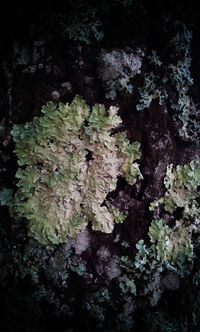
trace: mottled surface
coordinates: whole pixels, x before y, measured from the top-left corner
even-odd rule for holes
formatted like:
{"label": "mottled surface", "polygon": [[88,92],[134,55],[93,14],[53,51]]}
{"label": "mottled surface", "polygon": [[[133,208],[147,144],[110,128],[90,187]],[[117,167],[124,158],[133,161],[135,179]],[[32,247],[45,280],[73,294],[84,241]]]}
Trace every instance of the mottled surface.
{"label": "mottled surface", "polygon": [[[144,177],[131,186],[122,177],[118,178],[116,190],[108,194],[108,200],[127,215],[126,221],[122,224],[115,225],[113,232],[108,234],[93,230],[91,223],[74,239],[53,248],[43,246],[28,238],[26,220],[19,221],[9,217],[8,208],[1,206],[1,225],[0,254],[1,274],[0,281],[4,305],[2,304],[2,326],[13,332],[13,323],[18,331],[21,322],[23,332],[25,326],[32,326],[38,331],[47,331],[47,319],[50,325],[60,331],[91,331],[95,329],[110,331],[149,331],[154,322],[158,331],[167,323],[177,325],[175,318],[179,317],[179,325],[176,331],[199,331],[199,296],[196,290],[199,285],[199,246],[195,243],[194,260],[191,265],[184,265],[184,279],[176,271],[176,267],[164,264],[156,260],[155,248],[150,246],[149,229],[153,216],[148,207],[153,200],[163,197],[165,192],[164,179],[168,164],[183,165],[199,157],[199,142],[182,141],[178,133],[183,123],[178,119],[170,105],[171,101],[177,102],[178,96],[175,87],[168,82],[166,86],[169,98],[160,105],[157,99],[153,100],[148,108],[139,111],[135,108],[140,98],[138,88],[143,86],[145,74],[155,70],[158,75],[170,76],[169,63],[177,61],[170,58],[170,42],[182,25],[179,21],[179,7],[174,11],[164,6],[164,16],[160,3],[153,9],[149,7],[145,11],[136,3],[134,20],[130,15],[126,30],[121,13],[116,10],[112,22],[116,24],[115,29],[111,30],[108,22],[106,28],[106,38],[101,42],[88,45],[75,41],[63,40],[56,30],[41,29],[41,17],[37,19],[37,24],[33,21],[26,32],[24,28],[8,36],[0,60],[2,65],[0,71],[1,83],[0,144],[0,188],[16,189],[15,175],[17,167],[16,158],[13,152],[14,146],[9,133],[14,123],[22,124],[41,114],[41,107],[49,101],[58,102],[71,102],[76,94],[82,95],[90,107],[96,103],[106,104],[107,110],[111,105],[119,107],[119,115],[122,119],[122,123],[117,131],[125,131],[130,143],[137,141],[141,143],[142,156],[140,162],[140,171]],[[105,98],[106,88],[98,73],[98,59],[102,49],[107,50],[108,54],[121,50],[127,51],[127,47],[134,50],[138,47],[145,50],[145,54],[138,66],[141,72],[131,77],[130,81],[133,87],[131,94],[123,90],[118,91],[115,99],[111,101]],[[199,106],[199,19],[192,16],[190,11],[185,10],[181,20],[188,24],[194,19],[191,72],[194,82],[193,87],[187,92],[198,112]],[[155,69],[146,57],[155,48],[163,64],[161,68]],[[137,242],[144,238],[144,243]],[[172,317],[169,323],[168,317]]]}

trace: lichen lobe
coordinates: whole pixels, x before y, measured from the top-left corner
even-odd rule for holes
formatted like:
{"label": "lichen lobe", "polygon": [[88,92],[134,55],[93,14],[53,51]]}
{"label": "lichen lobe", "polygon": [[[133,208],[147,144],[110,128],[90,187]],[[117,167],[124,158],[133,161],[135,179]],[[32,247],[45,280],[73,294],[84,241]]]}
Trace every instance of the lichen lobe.
{"label": "lichen lobe", "polygon": [[[120,175],[126,178],[127,182],[131,184],[135,183],[137,177],[141,177],[138,165],[135,161],[140,158],[140,144],[136,142],[130,144],[126,137],[125,133],[112,134],[113,130],[122,122],[117,113],[117,108],[112,106],[106,111],[104,105],[96,105],[91,109],[80,96],[76,96],[71,104],[59,104],[58,110],[52,102],[42,107],[43,117],[35,117],[32,122],[21,125],[15,125],[11,133],[16,145],[15,152],[18,158],[19,169],[16,174],[18,190],[10,207],[11,212],[20,217],[25,217],[28,221],[29,234],[43,244],[66,242],[68,236],[75,236],[86,227],[88,221],[92,221],[92,229],[108,233],[112,232],[115,222],[122,222],[126,217],[106,201],[107,194],[116,188],[117,178]],[[101,206],[104,201],[105,205]]]}

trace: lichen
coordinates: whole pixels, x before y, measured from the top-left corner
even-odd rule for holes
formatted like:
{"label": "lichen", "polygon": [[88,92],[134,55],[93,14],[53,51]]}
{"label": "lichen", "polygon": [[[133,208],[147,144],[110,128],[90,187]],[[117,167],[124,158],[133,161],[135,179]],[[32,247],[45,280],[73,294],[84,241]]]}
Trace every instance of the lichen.
{"label": "lichen", "polygon": [[101,40],[104,36],[102,29],[102,24],[98,17],[98,11],[92,8],[84,9],[81,2],[77,3],[73,6],[75,7],[77,6],[76,10],[73,14],[69,15],[69,13],[65,14],[60,14],[60,24],[62,28],[62,32],[63,36],[73,40],[83,42],[90,45],[92,38],[97,40],[97,41]]}
{"label": "lichen", "polygon": [[151,72],[145,75],[144,80],[144,85],[143,87],[139,87],[138,89],[140,96],[139,104],[136,105],[136,109],[139,110],[143,110],[150,107],[152,101],[158,99],[159,103],[159,105],[162,105],[167,98],[168,96],[167,91],[163,88],[160,87],[160,83],[159,82],[160,78],[159,75],[155,75],[153,74],[155,73]]}
{"label": "lichen", "polygon": [[[120,281],[119,287],[121,288],[124,293],[130,291],[130,286],[135,287],[135,291],[134,293],[132,287],[132,293],[136,295],[136,288],[137,290],[137,296],[148,296],[151,306],[155,306],[160,298],[164,289],[163,287],[160,287],[160,283],[161,275],[164,269],[164,265],[163,262],[158,261],[156,255],[156,246],[153,244],[149,247],[145,244],[143,238],[137,242],[136,247],[136,252],[135,259],[131,260],[128,256],[121,256],[121,262],[120,267],[124,270],[124,274],[117,279]],[[138,280],[143,280],[143,286],[138,286]]]}
{"label": "lichen", "polygon": [[140,49],[134,51],[128,47],[126,50],[115,49],[110,52],[106,51],[107,50],[102,49],[99,57],[99,76],[102,80],[106,86],[107,91],[106,98],[111,99],[115,99],[117,91],[123,90],[132,95],[133,87],[130,81],[136,74],[140,73],[140,69],[142,64],[142,56],[144,55]]}
{"label": "lichen", "polygon": [[169,68],[171,72],[170,78],[173,85],[174,85],[178,95],[176,102],[173,102],[171,107],[178,113],[174,116],[182,121],[182,126],[179,131],[179,134],[182,139],[186,141],[191,141],[199,143],[200,129],[200,111],[196,106],[193,100],[189,97],[188,93],[190,88],[193,84],[193,80],[191,76],[190,69],[192,60],[191,53],[191,49],[192,31],[183,25],[183,32],[177,32],[171,42],[171,46],[173,47],[175,52],[175,56],[178,57],[177,64],[171,64]]}
{"label": "lichen", "polygon": [[130,291],[130,293],[135,295],[136,297],[136,286],[134,280],[126,278],[128,277],[126,276],[124,276],[120,278],[119,279],[120,282],[119,285],[123,294],[129,293]]}
{"label": "lichen", "polygon": [[[140,96],[139,102],[136,106],[137,110],[143,110],[149,108],[153,100],[158,100],[160,106],[165,102],[168,101],[169,108],[173,110],[172,113],[174,121],[179,124],[178,133],[179,137],[184,141],[194,142],[194,143],[199,144],[200,130],[200,111],[199,107],[189,95],[190,90],[193,83],[190,70],[192,61],[191,50],[192,31],[184,25],[180,24],[178,31],[174,36],[170,42],[171,59],[170,63],[166,62],[161,62],[160,58],[155,50],[152,50],[152,54],[147,57],[150,66],[152,67],[151,72],[145,73],[143,86],[137,88]],[[173,93],[169,87],[171,85]]]}
{"label": "lichen", "polygon": [[112,131],[122,122],[117,113],[118,108],[110,106],[108,113],[103,105],[96,105],[91,109],[80,96],[76,96],[71,104],[59,104],[58,108],[51,102],[42,108],[43,117],[35,117],[32,122],[21,125],[15,125],[11,133],[16,144],[15,151],[18,158],[19,169],[16,174],[18,190],[10,207],[11,212],[20,217],[25,217],[28,221],[29,235],[44,244],[52,243],[54,244],[66,242],[68,236],[75,237],[79,231],[83,230],[90,220],[93,229],[108,233],[112,232],[115,222],[122,222],[124,218],[121,213],[108,202],[106,203],[107,194],[116,189],[118,175],[124,176],[129,184],[134,184],[137,178],[141,176],[138,165],[135,161],[140,157],[140,144],[136,142],[130,144],[124,132],[113,134]]}
{"label": "lichen", "polygon": [[199,193],[198,187],[200,183],[200,163],[198,160],[194,160],[187,164],[182,166],[178,164],[175,169],[172,164],[168,165],[164,182],[166,189],[165,196],[154,202],[150,204],[150,210],[154,210],[156,206],[160,204],[164,204],[165,210],[171,213],[178,207],[183,209],[183,217],[186,218],[193,216],[198,216],[199,209],[199,205],[198,201]]}
{"label": "lichen", "polygon": [[168,165],[166,175],[164,182],[166,189],[167,189],[164,196],[150,205],[150,210],[154,211],[155,209],[159,209],[160,204],[164,204],[165,211],[172,214],[176,211],[180,211],[180,218],[174,218],[174,225],[170,228],[163,219],[152,221],[149,231],[151,242],[156,243],[157,249],[157,258],[166,262],[176,263],[179,264],[179,255],[185,255],[190,261],[193,256],[193,233],[199,234],[199,203],[200,167],[200,163],[198,160],[194,160],[183,166],[179,165],[174,169],[172,164]]}
{"label": "lichen", "polygon": [[165,225],[162,219],[158,220],[153,220],[149,229],[149,233],[151,241],[152,242],[157,244],[156,249],[157,247],[157,259],[167,262],[176,262],[180,254],[185,254],[190,260],[193,255],[193,248],[191,239],[191,235],[188,228],[181,225],[177,223],[176,227],[172,229],[167,225]]}
{"label": "lichen", "polygon": [[8,205],[11,200],[12,200],[13,190],[8,188],[2,188],[2,190],[0,192],[0,206],[7,205]]}

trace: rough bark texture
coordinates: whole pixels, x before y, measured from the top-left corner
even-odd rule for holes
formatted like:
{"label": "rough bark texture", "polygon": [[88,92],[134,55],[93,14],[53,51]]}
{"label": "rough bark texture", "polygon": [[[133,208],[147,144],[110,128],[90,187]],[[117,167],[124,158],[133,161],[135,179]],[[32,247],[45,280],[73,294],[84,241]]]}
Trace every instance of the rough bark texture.
{"label": "rough bark texture", "polygon": [[[1,96],[0,131],[0,189],[6,188],[16,190],[15,174],[18,167],[10,131],[15,123],[21,124],[41,115],[41,107],[49,101],[70,103],[76,94],[81,95],[90,106],[100,102],[108,108],[112,105],[118,107],[122,123],[116,132],[125,131],[130,143],[137,141],[141,143],[142,156],[139,162],[143,177],[132,186],[122,177],[118,178],[116,190],[108,194],[107,199],[128,217],[122,224],[116,224],[111,235],[93,230],[90,223],[78,237],[62,244],[51,247],[45,246],[28,237],[26,219],[19,220],[10,217],[8,208],[1,205],[0,237],[0,258],[1,316],[0,327],[5,331],[46,331],[53,327],[60,331],[150,331],[200,331],[199,311],[200,295],[198,291],[199,285],[197,276],[200,270],[198,261],[199,245],[195,246],[195,255],[191,264],[185,265],[184,278],[176,271],[176,267],[157,261],[148,236],[149,227],[155,215],[148,209],[151,202],[162,197],[165,192],[164,179],[168,164],[183,165],[199,158],[199,136],[193,141],[183,141],[178,133],[183,124],[171,106],[176,101],[178,93],[170,80],[166,84],[168,96],[160,106],[157,98],[153,99],[149,107],[142,110],[136,108],[141,97],[138,88],[144,86],[145,75],[154,71],[155,75],[160,75],[156,88],[162,89],[161,78],[171,76],[169,65],[177,60],[169,57],[173,52],[170,42],[178,31],[182,31],[184,25],[194,33],[190,50],[192,58],[190,72],[194,81],[188,92],[196,107],[196,116],[195,121],[199,122],[199,74],[200,70],[199,53],[199,15],[191,5],[181,3],[181,7],[174,1],[160,3],[152,0],[147,4],[140,0],[133,2],[114,1],[107,10],[95,3],[86,2],[85,16],[91,17],[87,10],[94,7],[96,15],[101,19],[104,38],[98,41],[91,32],[90,45],[63,33],[63,24],[67,26],[65,19],[66,15],[77,15],[72,3],[67,9],[51,7],[38,7],[29,11],[25,5],[19,5],[18,11],[14,8],[6,13],[7,20],[13,24],[4,24],[5,34],[0,58]],[[131,93],[122,88],[116,89],[116,97],[112,100],[106,98],[107,88],[100,73],[99,57],[102,49],[109,51],[122,50],[136,54],[139,47],[142,51],[140,72],[129,76],[127,67],[125,71],[130,79],[128,84],[132,85]],[[181,219],[181,209],[176,210],[173,215],[167,216],[161,205],[158,215],[165,218],[168,225],[173,226],[174,219]],[[140,268],[134,268],[139,249],[136,245],[143,239],[147,252],[139,256]],[[155,49],[162,63],[161,67],[154,66],[147,58]],[[140,262],[145,257],[146,265]]]}

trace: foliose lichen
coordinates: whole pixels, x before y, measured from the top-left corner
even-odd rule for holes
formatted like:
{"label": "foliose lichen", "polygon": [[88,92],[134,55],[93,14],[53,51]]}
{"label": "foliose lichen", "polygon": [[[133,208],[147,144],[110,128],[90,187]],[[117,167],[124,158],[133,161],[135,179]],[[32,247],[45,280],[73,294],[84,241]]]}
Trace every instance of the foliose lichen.
{"label": "foliose lichen", "polygon": [[133,87],[130,81],[135,75],[140,73],[140,69],[142,64],[142,56],[144,55],[140,48],[135,51],[129,48],[128,48],[124,50],[119,49],[115,49],[110,52],[102,49],[99,56],[99,76],[102,80],[106,86],[107,93],[106,94],[106,98],[111,99],[115,99],[117,91],[123,90],[128,93],[132,95]]}
{"label": "foliose lichen", "polygon": [[[120,267],[124,270],[124,274],[118,278],[119,286],[124,294],[128,292],[138,296],[148,296],[151,306],[155,306],[160,298],[164,288],[160,287],[160,283],[161,275],[164,269],[164,264],[157,260],[156,250],[156,246],[153,244],[149,247],[145,244],[143,238],[137,242],[136,247],[136,254],[134,260],[132,260],[127,256],[121,256],[121,263]],[[141,287],[138,282],[139,280],[143,280],[143,286]]]}
{"label": "foliose lichen", "polygon": [[191,76],[190,69],[192,61],[191,53],[191,49],[192,31],[183,24],[183,31],[177,32],[171,42],[171,45],[174,49],[175,53],[175,57],[178,58],[177,64],[171,64],[169,68],[171,72],[170,78],[173,85],[175,85],[175,88],[178,94],[177,101],[172,103],[171,107],[177,112],[177,116],[182,122],[182,126],[179,131],[179,134],[182,139],[186,141],[192,141],[198,143],[200,135],[200,111],[196,106],[193,100],[189,97],[188,93],[190,88],[193,84],[193,80]]}
{"label": "foliose lichen", "polygon": [[71,104],[59,104],[58,108],[51,102],[42,108],[43,117],[34,117],[32,122],[20,125],[15,125],[11,133],[16,144],[15,151],[18,158],[19,169],[16,174],[18,190],[10,207],[11,212],[20,217],[25,217],[28,221],[29,235],[43,244],[54,244],[66,242],[68,236],[74,237],[80,231],[82,231],[91,220],[93,229],[108,233],[112,232],[115,222],[122,222],[126,217],[106,200],[107,194],[116,188],[118,175],[124,176],[129,184],[134,184],[137,178],[141,176],[138,165],[135,161],[140,158],[140,144],[136,142],[130,144],[124,132],[113,134],[112,131],[122,122],[117,113],[118,108],[110,106],[108,113],[103,105],[96,105],[91,109],[80,96],[76,96]]}
{"label": "foliose lichen", "polygon": [[199,202],[200,168],[200,164],[199,160],[194,160],[183,166],[179,165],[174,169],[172,164],[168,165],[165,180],[164,178],[164,183],[167,190],[164,196],[150,205],[150,210],[154,211],[157,208],[159,208],[160,204],[164,204],[164,208],[167,213],[171,213],[173,218],[174,211],[179,211],[179,218],[174,217],[174,224],[172,228],[168,226],[163,219],[152,221],[149,231],[151,242],[156,243],[157,255],[158,260],[174,263],[179,263],[179,255],[185,255],[190,261],[193,256],[193,234],[195,233],[199,236],[199,223],[200,225],[199,212],[200,206]]}
{"label": "foliose lichen", "polygon": [[[184,25],[180,24],[176,33],[170,42],[170,47],[171,57],[170,63],[164,62],[161,61],[155,50],[153,50],[151,55],[147,57],[150,66],[152,67],[151,72],[145,74],[143,86],[139,87],[138,90],[140,97],[139,102],[136,106],[137,110],[141,110],[148,109],[150,106],[152,101],[158,99],[159,105],[163,105],[164,102],[168,101],[170,107],[173,111],[173,118],[176,123],[180,123],[178,130],[179,137],[184,141],[194,142],[199,145],[200,129],[200,112],[199,107],[189,95],[190,90],[193,83],[190,70],[192,62],[191,49],[192,31]],[[177,94],[171,93],[170,85]]]}
{"label": "foliose lichen", "polygon": [[102,24],[98,16],[98,10],[91,8],[83,9],[80,1],[80,9],[77,3],[74,7],[78,6],[73,14],[69,15],[69,13],[65,14],[60,14],[60,24],[62,28],[62,32],[63,36],[76,41],[84,42],[90,45],[92,37],[98,41],[102,39],[104,36],[102,29]]}
{"label": "foliose lichen", "polygon": [[139,104],[136,105],[136,109],[139,110],[143,110],[150,107],[152,101],[156,99],[158,99],[159,103],[159,105],[162,105],[165,100],[168,97],[167,92],[164,88],[161,89],[159,85],[159,81],[160,79],[159,75],[155,75],[153,74],[155,73],[151,72],[147,74],[146,74],[144,78],[144,85],[143,87],[139,87],[138,89],[140,96]]}
{"label": "foliose lichen", "polygon": [[168,225],[165,225],[162,219],[156,220],[152,221],[149,231],[150,238],[152,243],[157,243],[156,250],[157,248],[157,259],[167,262],[176,262],[178,258],[179,254],[184,254],[191,260],[193,253],[193,248],[191,239],[191,235],[188,228],[178,223],[172,230]]}

